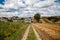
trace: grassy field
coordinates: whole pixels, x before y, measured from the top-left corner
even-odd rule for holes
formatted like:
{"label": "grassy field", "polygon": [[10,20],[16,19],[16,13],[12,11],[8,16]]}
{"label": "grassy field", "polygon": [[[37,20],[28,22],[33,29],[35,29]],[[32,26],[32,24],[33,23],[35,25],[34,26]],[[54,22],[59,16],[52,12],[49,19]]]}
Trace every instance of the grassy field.
{"label": "grassy field", "polygon": [[28,25],[27,23],[23,22],[0,22],[0,40],[20,40],[22,38],[23,34],[25,31]]}
{"label": "grassy field", "polygon": [[27,40],[37,40],[37,39],[34,32],[32,27],[30,27],[30,29]]}

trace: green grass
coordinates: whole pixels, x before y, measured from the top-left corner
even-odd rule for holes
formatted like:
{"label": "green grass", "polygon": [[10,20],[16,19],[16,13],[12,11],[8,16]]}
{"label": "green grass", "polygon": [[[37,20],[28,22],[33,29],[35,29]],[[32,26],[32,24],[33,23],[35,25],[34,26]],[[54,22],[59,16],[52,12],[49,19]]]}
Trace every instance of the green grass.
{"label": "green grass", "polygon": [[27,40],[37,40],[37,39],[34,32],[32,27],[31,27],[29,32]]}
{"label": "green grass", "polygon": [[22,38],[23,34],[25,31],[28,25],[29,24],[27,24],[24,22],[0,22],[0,40],[18,40],[19,39],[20,40]]}

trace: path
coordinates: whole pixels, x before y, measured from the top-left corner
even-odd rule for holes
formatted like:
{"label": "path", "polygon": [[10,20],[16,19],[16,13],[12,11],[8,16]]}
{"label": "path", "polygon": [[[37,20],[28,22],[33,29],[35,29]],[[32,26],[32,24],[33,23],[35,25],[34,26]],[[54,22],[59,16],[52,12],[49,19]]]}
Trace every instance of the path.
{"label": "path", "polygon": [[27,39],[30,27],[30,24],[29,26],[24,34],[22,39],[20,40],[26,40]]}
{"label": "path", "polygon": [[33,26],[32,24],[33,31],[34,31],[37,38],[37,40],[42,40],[37,32]]}

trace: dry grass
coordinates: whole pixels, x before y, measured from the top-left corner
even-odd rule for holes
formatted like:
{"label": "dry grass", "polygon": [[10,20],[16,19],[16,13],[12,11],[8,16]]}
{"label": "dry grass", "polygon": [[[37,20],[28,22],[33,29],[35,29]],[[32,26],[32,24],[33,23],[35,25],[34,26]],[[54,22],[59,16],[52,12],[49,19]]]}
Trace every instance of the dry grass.
{"label": "dry grass", "polygon": [[49,23],[42,24],[44,23],[40,24],[37,23],[33,25],[37,27],[41,29],[40,30],[44,31],[48,34],[50,34],[48,35],[55,39],[60,39],[60,26],[59,26],[55,24],[47,24]]}

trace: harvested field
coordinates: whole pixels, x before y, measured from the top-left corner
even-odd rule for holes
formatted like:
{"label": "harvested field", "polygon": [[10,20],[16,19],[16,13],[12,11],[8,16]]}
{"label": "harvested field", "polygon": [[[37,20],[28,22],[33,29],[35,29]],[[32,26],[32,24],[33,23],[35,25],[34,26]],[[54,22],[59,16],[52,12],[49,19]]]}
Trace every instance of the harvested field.
{"label": "harvested field", "polygon": [[46,33],[55,40],[60,40],[60,26],[54,25],[55,24],[50,24],[44,23],[46,24],[39,24],[37,23],[33,25],[36,27],[40,30],[45,32]]}

